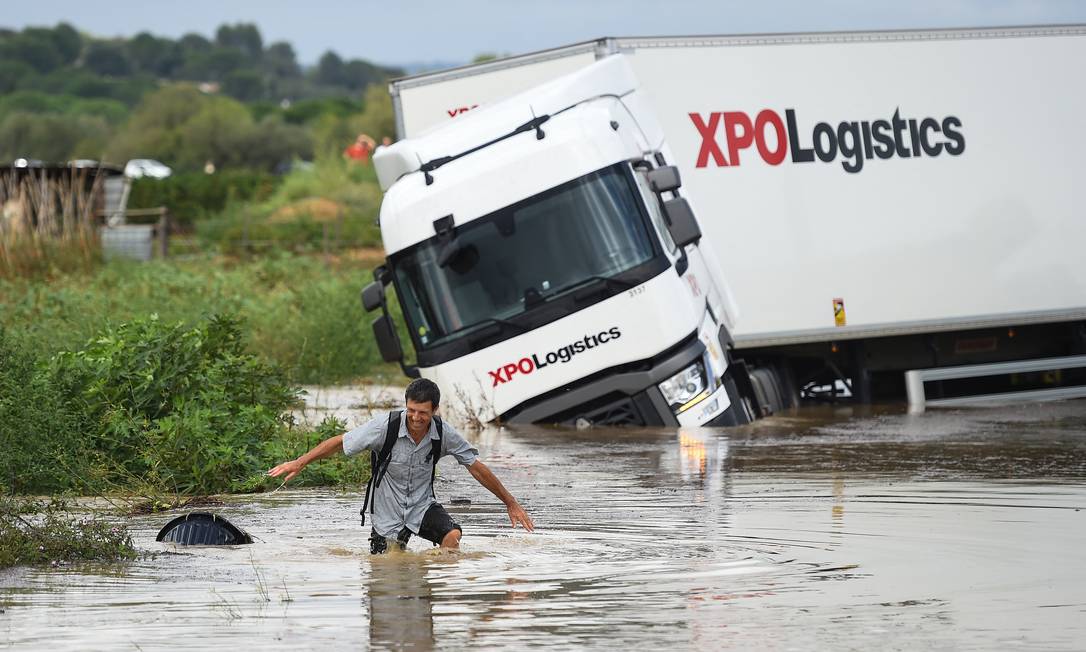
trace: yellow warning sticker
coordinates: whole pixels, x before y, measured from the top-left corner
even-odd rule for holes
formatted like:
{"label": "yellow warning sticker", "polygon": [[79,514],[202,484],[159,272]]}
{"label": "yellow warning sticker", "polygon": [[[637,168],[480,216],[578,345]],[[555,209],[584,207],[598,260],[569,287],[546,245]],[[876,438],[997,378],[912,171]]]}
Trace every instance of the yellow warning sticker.
{"label": "yellow warning sticker", "polygon": [[838,327],[842,327],[846,325],[846,316],[843,298],[833,298],[833,309],[835,324]]}

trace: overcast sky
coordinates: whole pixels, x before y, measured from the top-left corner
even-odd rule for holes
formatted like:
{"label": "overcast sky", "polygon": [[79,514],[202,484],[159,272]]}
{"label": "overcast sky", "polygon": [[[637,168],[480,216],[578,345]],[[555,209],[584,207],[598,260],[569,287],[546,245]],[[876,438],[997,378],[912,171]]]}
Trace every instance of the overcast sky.
{"label": "overcast sky", "polygon": [[0,13],[0,26],[19,29],[29,25],[52,25],[62,20],[96,36],[130,36],[142,31],[175,38],[192,31],[210,37],[221,23],[252,22],[259,27],[266,44],[280,39],[292,43],[302,64],[313,64],[329,48],[345,58],[361,58],[380,63],[465,62],[481,53],[517,54],[607,36],[718,34],[775,32],[1086,23],[1085,0],[679,0],[383,0],[289,0],[108,0],[99,3],[82,0],[4,0],[5,10]]}

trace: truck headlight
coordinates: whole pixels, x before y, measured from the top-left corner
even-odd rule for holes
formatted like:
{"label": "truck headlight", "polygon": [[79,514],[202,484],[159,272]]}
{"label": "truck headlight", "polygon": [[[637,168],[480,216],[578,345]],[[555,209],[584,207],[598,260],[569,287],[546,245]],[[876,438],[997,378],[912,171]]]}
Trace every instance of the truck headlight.
{"label": "truck headlight", "polygon": [[675,414],[678,414],[688,409],[710,395],[713,389],[707,377],[703,360],[698,360],[658,385],[661,392]]}

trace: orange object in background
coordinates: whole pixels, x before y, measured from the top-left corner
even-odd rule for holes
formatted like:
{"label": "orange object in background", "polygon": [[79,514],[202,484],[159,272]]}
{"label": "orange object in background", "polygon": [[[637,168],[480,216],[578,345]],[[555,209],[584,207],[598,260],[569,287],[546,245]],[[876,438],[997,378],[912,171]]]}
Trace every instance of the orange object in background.
{"label": "orange object in background", "polygon": [[360,162],[368,162],[376,144],[372,138],[365,134],[359,134],[354,143],[345,148],[343,155],[348,160]]}

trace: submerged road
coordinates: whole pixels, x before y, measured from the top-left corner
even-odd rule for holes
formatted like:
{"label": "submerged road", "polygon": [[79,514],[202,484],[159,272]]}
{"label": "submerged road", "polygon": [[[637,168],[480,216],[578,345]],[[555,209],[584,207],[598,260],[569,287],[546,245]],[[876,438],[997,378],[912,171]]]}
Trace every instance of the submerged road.
{"label": "submerged road", "polygon": [[406,553],[372,559],[357,520],[360,493],[286,489],[270,495],[236,497],[218,511],[252,534],[258,543],[234,548],[171,548],[153,541],[158,528],[173,516],[142,517],[133,523],[138,547],[160,553],[123,567],[23,570],[0,577],[0,646],[15,649],[458,649],[462,647],[580,649],[1079,649],[1086,646],[1086,401],[912,414],[816,410],[729,430],[558,430],[543,428],[492,429],[475,435],[481,454],[534,517],[538,532],[511,531],[502,507],[449,458],[441,463],[436,493],[465,527],[462,553],[442,555],[417,539]]}

